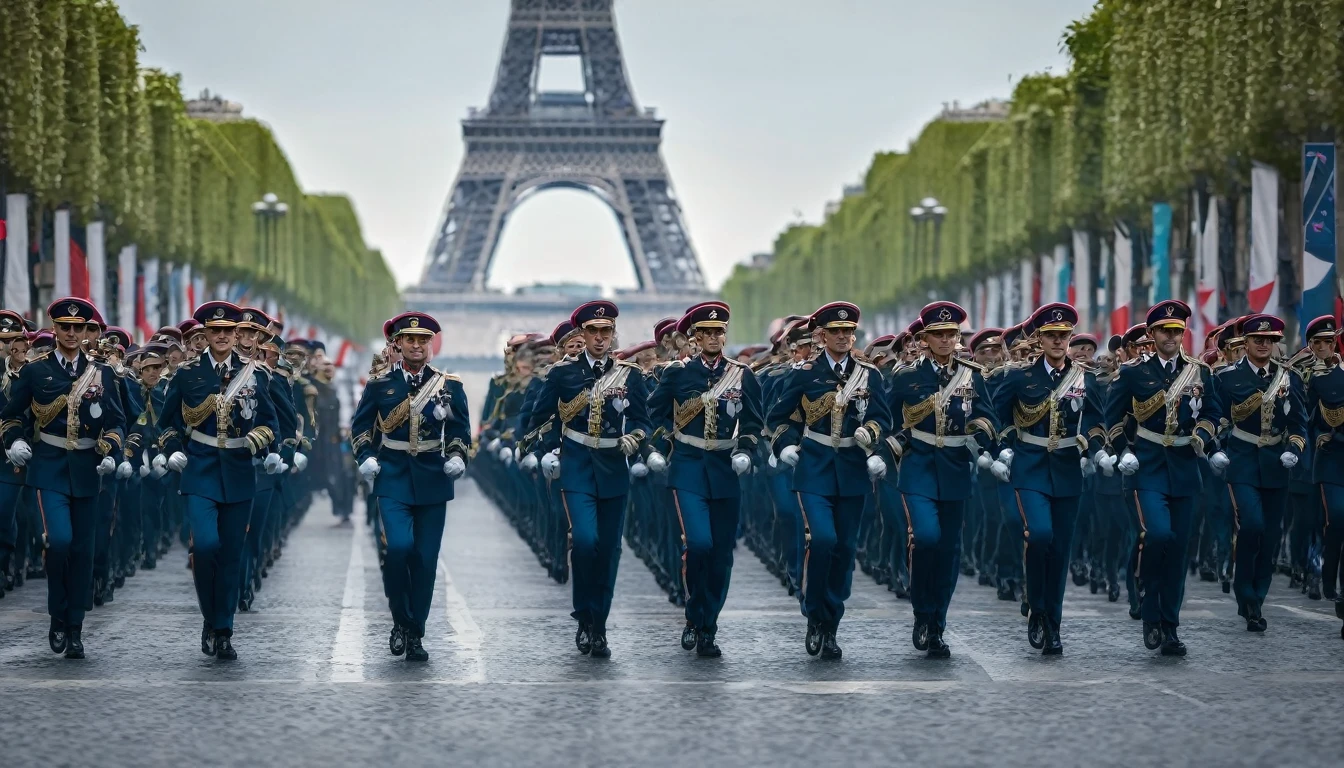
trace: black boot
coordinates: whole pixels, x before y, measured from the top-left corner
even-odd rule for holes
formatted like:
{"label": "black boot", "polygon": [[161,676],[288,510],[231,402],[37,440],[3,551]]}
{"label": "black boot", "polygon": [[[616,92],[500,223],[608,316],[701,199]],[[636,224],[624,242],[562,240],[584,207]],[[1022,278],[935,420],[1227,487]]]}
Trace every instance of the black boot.
{"label": "black boot", "polygon": [[576,646],[579,652],[584,655],[589,655],[592,650],[592,632],[590,627],[586,622],[580,621],[575,637]]}
{"label": "black boot", "polygon": [[1062,641],[1060,635],[1059,628],[1051,619],[1047,619],[1042,623],[1044,624],[1045,634],[1044,646],[1042,650],[1043,655],[1062,655],[1063,651]]}
{"label": "black boot", "polygon": [[215,656],[215,650],[214,641],[215,633],[213,628],[207,620],[203,625],[200,642],[200,648],[203,653],[208,656]]}
{"label": "black boot", "polygon": [[53,653],[60,654],[66,650],[68,639],[66,628],[63,622],[53,618],[50,623],[49,634],[49,646]]}
{"label": "black boot", "polygon": [[1047,632],[1045,619],[1041,614],[1032,611],[1028,619],[1028,639],[1030,646],[1034,649],[1040,650],[1045,647],[1047,640]]}
{"label": "black boot", "polygon": [[393,656],[400,656],[405,653],[407,642],[404,628],[399,624],[394,624],[389,639],[389,647],[390,651]]}
{"label": "black boot", "polygon": [[214,655],[217,659],[227,661],[237,660],[238,656],[231,644],[231,636],[222,632],[217,632],[214,641]]}
{"label": "black boot", "polygon": [[805,639],[805,648],[808,654],[812,656],[816,656],[820,653],[823,641],[823,632],[819,624],[809,619]]}
{"label": "black boot", "polygon": [[1185,644],[1178,637],[1177,632],[1175,627],[1163,627],[1162,632],[1163,640],[1161,646],[1161,655],[1182,657],[1186,655],[1187,651]]}
{"label": "black boot", "polygon": [[1162,646],[1164,638],[1163,631],[1159,623],[1155,622],[1143,621],[1143,639],[1145,647],[1150,650],[1155,650]]}
{"label": "black boot", "polygon": [[941,630],[930,627],[928,642],[927,658],[949,658],[951,654],[950,646],[947,645],[943,639]]}
{"label": "black boot", "polygon": [[417,636],[415,632],[407,632],[405,653],[407,661],[412,661],[423,662],[429,660],[429,655],[423,646],[421,638]]}
{"label": "black boot", "polygon": [[605,636],[605,630],[594,630],[592,640],[592,647],[590,655],[593,658],[601,658],[605,659],[611,657],[611,652]]}
{"label": "black boot", "polygon": [[685,650],[690,650],[697,649],[698,643],[698,631],[689,621],[683,630],[680,641],[681,647]]}
{"label": "black boot", "polygon": [[696,648],[697,657],[716,658],[721,657],[721,651],[715,642],[715,632],[707,630],[703,630],[698,633]]}
{"label": "black boot", "polygon": [[834,629],[828,629],[823,632],[821,652],[820,657],[824,660],[840,660],[842,657],[842,650],[838,644],[836,638],[836,633]]}
{"label": "black boot", "polygon": [[67,629],[67,640],[64,655],[66,659],[85,659],[84,647],[82,643],[82,625],[70,625]]}

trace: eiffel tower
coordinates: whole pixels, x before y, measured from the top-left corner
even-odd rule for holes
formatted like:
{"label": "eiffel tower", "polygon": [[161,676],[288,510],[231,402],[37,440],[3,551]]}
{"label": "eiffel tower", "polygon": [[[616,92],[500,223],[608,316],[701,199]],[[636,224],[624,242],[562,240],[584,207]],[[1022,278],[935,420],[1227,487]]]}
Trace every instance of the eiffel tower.
{"label": "eiffel tower", "polygon": [[[660,150],[662,120],[638,106],[628,79],[615,26],[611,0],[513,0],[507,33],[487,109],[472,111],[462,124],[466,153],[451,191],[416,294],[484,293],[493,256],[510,213],[526,198],[545,189],[568,188],[592,192],[611,208],[622,230],[641,293],[704,294],[705,282]],[[583,92],[550,92],[537,90],[541,56],[579,56],[585,86]]]}

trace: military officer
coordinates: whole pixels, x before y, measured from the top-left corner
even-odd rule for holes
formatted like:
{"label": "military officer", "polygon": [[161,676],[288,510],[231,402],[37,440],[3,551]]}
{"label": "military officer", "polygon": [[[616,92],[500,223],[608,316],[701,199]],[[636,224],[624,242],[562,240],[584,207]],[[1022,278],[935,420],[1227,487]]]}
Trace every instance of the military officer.
{"label": "military officer", "polygon": [[911,600],[915,618],[912,642],[932,658],[947,658],[951,650],[943,639],[947,611],[959,572],[960,530],[972,483],[970,473],[978,455],[996,444],[998,429],[980,365],[954,357],[962,323],[966,320],[966,311],[952,302],[933,302],[920,311],[920,339],[927,351],[922,361],[897,371],[891,382],[890,407],[893,419],[899,411],[902,425],[886,443],[900,463],[899,487],[908,531],[907,547],[911,576]]}
{"label": "military officer", "polygon": [[159,437],[157,422],[167,395],[168,379],[164,376],[167,366],[168,345],[152,342],[141,348],[135,360],[139,375],[139,394],[137,401],[143,409],[139,414],[128,414],[128,424],[133,421],[127,437],[128,446],[137,446],[133,458],[141,478],[141,493],[143,568],[151,570],[157,567],[160,536],[167,531],[168,522],[165,518],[164,500],[166,485],[163,479],[167,467],[154,468],[152,459]]}
{"label": "military officer", "polygon": [[[667,366],[647,404],[652,423],[671,422],[673,446],[667,461],[668,481],[683,537],[681,573],[685,598],[686,625],[680,641],[684,649],[694,648],[700,657],[718,657],[721,651],[715,642],[718,616],[727,594],[739,516],[739,477],[750,470],[762,425],[760,387],[753,372],[744,364],[724,358],[723,349],[731,310],[722,302],[706,302],[690,308],[677,330],[695,340],[701,354],[685,362],[675,361]],[[646,459],[650,469],[660,470],[665,459],[655,452]]]}
{"label": "military officer", "polygon": [[[1339,328],[1333,316],[1322,316],[1307,324],[1306,335],[1316,359],[1307,383],[1306,402],[1311,414],[1310,432],[1312,437],[1313,479],[1319,490],[1323,511],[1324,528],[1323,539],[1322,591],[1324,598],[1333,601],[1336,616],[1344,620],[1344,591],[1340,590],[1341,579],[1344,575],[1341,565],[1344,554],[1344,370],[1338,350]],[[1344,625],[1340,636],[1344,639]]]}
{"label": "military officer", "polygon": [[[1142,612],[1144,645],[1165,655],[1184,656],[1187,650],[1177,633],[1186,569],[1186,551],[1195,516],[1195,500],[1200,492],[1198,457],[1216,445],[1215,421],[1223,412],[1218,385],[1211,370],[1200,361],[1184,354],[1181,347],[1190,310],[1183,301],[1169,300],[1154,305],[1147,314],[1146,327],[1156,351],[1150,356],[1140,356],[1121,368],[1108,393],[1103,422],[1107,425],[1110,448],[1094,454],[1099,466],[1118,468],[1127,478],[1134,497],[1139,530],[1133,571],[1143,584]],[[1133,330],[1126,334],[1127,348],[1139,348],[1140,337],[1129,343]],[[1126,420],[1132,420],[1134,433],[1127,431]]]}
{"label": "military officer", "polygon": [[[24,467],[14,466],[5,459],[0,461],[0,598],[5,594],[11,560],[20,544],[19,535],[18,513],[24,482]],[[11,310],[0,310],[0,344],[3,348],[4,360],[0,364],[0,411],[7,403],[10,390],[19,373],[20,367],[10,367],[10,347],[18,339],[21,343],[27,336],[22,316]]]}
{"label": "military officer", "polygon": [[1231,490],[1235,529],[1233,590],[1248,631],[1263,632],[1268,626],[1261,609],[1272,579],[1275,552],[1279,544],[1290,471],[1299,463],[1306,446],[1306,414],[1302,379],[1296,371],[1272,359],[1277,342],[1283,338],[1284,321],[1269,314],[1253,314],[1239,321],[1247,355],[1238,363],[1216,374],[1222,409],[1210,414],[1229,423],[1224,449],[1209,456],[1209,465],[1224,474]]}
{"label": "military officer", "polygon": [[996,477],[1013,487],[1017,510],[1024,522],[1026,597],[1029,607],[1028,642],[1047,655],[1063,654],[1060,629],[1074,527],[1078,516],[1084,473],[1093,470],[1087,447],[1104,448],[1105,430],[1101,426],[1100,390],[1088,364],[1070,357],[1071,338],[1079,315],[1069,304],[1051,303],[1036,310],[1027,325],[1042,347],[1040,363],[1006,371],[993,396],[998,423],[1015,425],[1014,448],[1003,448],[991,468]]}
{"label": "military officer", "polygon": [[425,313],[411,311],[395,317],[391,324],[391,335],[401,357],[400,365],[367,383],[351,421],[351,447],[364,480],[372,485],[387,543],[383,572],[384,584],[394,622],[388,643],[391,653],[413,662],[429,659],[422,641],[433,595],[438,556],[446,518],[446,505],[454,496],[454,482],[465,473],[470,443],[470,420],[467,400],[460,378],[427,365],[433,338],[441,329],[437,321]]}
{"label": "military officer", "polygon": [[[27,485],[36,489],[36,499],[42,514],[46,569],[48,578],[49,645],[53,652],[75,659],[85,657],[81,627],[92,587],[96,513],[94,504],[104,478],[114,472],[124,443],[124,418],[114,372],[83,354],[79,340],[84,327],[93,322],[97,312],[91,303],[79,298],[63,298],[52,303],[46,311],[55,325],[56,349],[24,364],[0,415],[0,426],[9,462],[19,468],[31,463],[26,476]],[[29,446],[28,436],[36,437],[36,446]]]}
{"label": "military officer", "polygon": [[541,383],[530,418],[529,433],[558,417],[557,427],[544,436],[542,468],[547,477],[559,480],[561,502],[568,522],[574,609],[572,615],[579,623],[574,640],[580,653],[601,659],[611,656],[605,632],[621,549],[621,540],[630,475],[646,475],[648,466],[638,461],[628,465],[650,433],[644,377],[637,364],[614,361],[610,354],[619,308],[609,301],[597,300],[580,305],[569,318],[586,345],[581,355],[556,362]]}
{"label": "military officer", "polygon": [[866,496],[888,470],[885,460],[873,451],[891,429],[881,371],[851,354],[861,310],[850,302],[832,302],[813,312],[806,327],[819,334],[823,350],[813,361],[796,364],[779,385],[767,419],[778,461],[795,469],[791,485],[799,506],[803,531],[803,548],[799,594],[803,612],[808,621],[805,648],[809,654],[837,660],[843,656],[836,635],[850,591],[861,516]]}
{"label": "military officer", "polygon": [[238,655],[232,644],[234,614],[238,604],[241,562],[256,485],[253,458],[264,458],[263,467],[268,474],[278,472],[283,462],[277,450],[275,409],[258,362],[242,358],[234,349],[243,310],[230,302],[212,301],[199,306],[192,316],[206,328],[208,352],[182,364],[170,381],[158,423],[161,454],[153,462],[180,474],[180,491],[191,532],[193,578],[203,620],[200,644],[202,652],[221,660],[235,660]]}

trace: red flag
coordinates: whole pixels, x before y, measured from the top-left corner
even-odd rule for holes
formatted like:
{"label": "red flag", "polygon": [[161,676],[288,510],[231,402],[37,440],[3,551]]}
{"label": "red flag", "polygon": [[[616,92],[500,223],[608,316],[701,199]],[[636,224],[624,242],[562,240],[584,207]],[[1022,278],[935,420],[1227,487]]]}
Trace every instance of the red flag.
{"label": "red flag", "polygon": [[70,279],[71,295],[86,299],[90,298],[90,280],[85,253],[78,242],[72,237],[70,243]]}
{"label": "red flag", "polygon": [[152,336],[156,329],[150,326],[147,322],[145,308],[144,283],[144,274],[136,274],[136,291],[135,320],[137,328],[141,335],[142,341],[146,341]]}
{"label": "red flag", "polygon": [[336,367],[343,367],[347,355],[350,351],[352,347],[352,343],[348,340],[342,340],[336,355],[334,363]]}

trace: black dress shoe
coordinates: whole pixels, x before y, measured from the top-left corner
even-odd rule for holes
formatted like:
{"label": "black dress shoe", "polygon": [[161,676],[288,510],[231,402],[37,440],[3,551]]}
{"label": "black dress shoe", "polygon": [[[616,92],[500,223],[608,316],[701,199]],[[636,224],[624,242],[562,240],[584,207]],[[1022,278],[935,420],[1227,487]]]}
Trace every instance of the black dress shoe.
{"label": "black dress shoe", "polygon": [[593,658],[609,658],[611,654],[604,632],[598,632],[594,631],[592,639],[592,646],[590,656]]}
{"label": "black dress shoe", "polygon": [[67,659],[85,659],[84,647],[82,643],[82,625],[72,625],[67,628],[67,639],[64,656]]}
{"label": "black dress shoe", "polygon": [[151,557],[146,557],[141,566],[142,569],[147,570],[156,570],[156,560]]}
{"label": "black dress shoe", "polygon": [[1306,593],[1309,600],[1322,600],[1322,583],[1321,576],[1313,573],[1308,575],[1307,580],[1307,585]]}
{"label": "black dress shoe", "polygon": [[202,652],[208,656],[215,656],[214,638],[215,636],[214,630],[208,622],[204,622],[201,635],[200,647]]}
{"label": "black dress shoe", "polygon": [[417,637],[408,632],[405,641],[405,655],[407,661],[423,662],[429,660],[429,655],[423,646],[421,638]]}
{"label": "black dress shoe", "polygon": [[695,647],[697,656],[709,658],[717,658],[721,656],[721,651],[715,642],[715,634],[712,632],[705,631],[698,633],[697,643]]}
{"label": "black dress shoe", "polygon": [[68,638],[65,626],[59,621],[52,619],[50,624],[49,635],[49,646],[53,653],[60,654],[64,652],[67,646]]}
{"label": "black dress shoe", "polygon": [[1337,618],[1344,619],[1344,596],[1339,596],[1334,599],[1334,611]]}
{"label": "black dress shoe", "polygon": [[1162,646],[1164,640],[1163,631],[1159,623],[1143,621],[1143,639],[1145,647],[1150,650],[1155,650]]}
{"label": "black dress shoe", "polygon": [[1042,654],[1047,656],[1062,655],[1063,651],[1062,641],[1058,629],[1053,626],[1053,622],[1045,621],[1045,640]]}
{"label": "black dress shoe", "polygon": [[575,639],[576,646],[579,652],[584,655],[588,655],[592,651],[593,643],[592,632],[588,625],[581,621],[576,632]]}
{"label": "black dress shoe", "polygon": [[214,643],[214,655],[217,659],[229,661],[235,660],[239,657],[231,644],[231,637],[220,634],[217,634]]}
{"label": "black dress shoe", "polygon": [[816,622],[809,620],[805,639],[805,648],[809,656],[817,656],[821,651],[823,640],[823,631]]}
{"label": "black dress shoe", "polygon": [[824,660],[839,660],[842,656],[842,650],[836,640],[836,636],[834,631],[825,631],[823,634],[820,658]]}
{"label": "black dress shoe", "polygon": [[929,658],[949,658],[951,654],[951,649],[943,640],[941,631],[931,630],[929,634],[927,656]]}
{"label": "black dress shoe", "polygon": [[1246,631],[1259,633],[1265,631],[1265,627],[1261,625],[1260,619],[1253,617],[1246,617]]}
{"label": "black dress shoe", "polygon": [[698,644],[698,632],[696,628],[688,623],[683,630],[680,641],[681,646],[684,650],[688,650],[696,649]]}
{"label": "black dress shoe", "polygon": [[1141,609],[1132,606],[1129,610],[1129,617],[1133,620],[1140,620],[1142,617]]}
{"label": "black dress shoe", "polygon": [[389,647],[390,653],[394,656],[400,656],[404,654],[406,650],[407,641],[405,632],[401,625],[395,623],[389,638]]}
{"label": "black dress shoe", "polygon": [[1108,587],[1107,598],[1109,602],[1113,603],[1118,602],[1120,595],[1120,588],[1118,584],[1114,582],[1111,582]]}
{"label": "black dress shoe", "polygon": [[1088,583],[1088,572],[1086,566],[1081,563],[1075,563],[1071,568],[1073,582],[1075,586],[1082,586]]}
{"label": "black dress shoe", "polygon": [[112,586],[117,589],[124,588],[126,578],[124,574],[118,574],[112,582]]}
{"label": "black dress shoe", "polygon": [[990,575],[986,572],[981,571],[979,575],[977,581],[978,585],[983,586],[988,586],[992,584],[992,579]]}
{"label": "black dress shoe", "polygon": [[997,590],[997,598],[1002,601],[1013,601],[1017,600],[1014,587],[1012,581],[1005,581],[1000,583]]}
{"label": "black dress shoe", "polygon": [[1221,581],[1221,589],[1224,594],[1230,594],[1231,588],[1231,584],[1230,580],[1225,579]]}
{"label": "black dress shoe", "polygon": [[1166,656],[1175,656],[1182,657],[1186,655],[1187,651],[1185,644],[1179,640],[1176,629],[1173,627],[1162,629],[1163,640],[1161,646],[1161,655]]}
{"label": "black dress shoe", "polygon": [[929,649],[930,635],[929,626],[927,622],[917,618],[912,633],[912,643],[917,650],[924,651]]}
{"label": "black dress shoe", "polygon": [[93,605],[96,607],[101,607],[105,603],[104,592],[104,587],[101,578],[94,581],[93,592]]}
{"label": "black dress shoe", "polygon": [[1020,604],[1020,612],[1023,617],[1028,617],[1030,613],[1030,606],[1024,599]]}
{"label": "black dress shoe", "polygon": [[1047,636],[1046,623],[1043,616],[1033,611],[1028,618],[1028,640],[1031,647],[1035,649],[1040,650],[1045,647]]}

